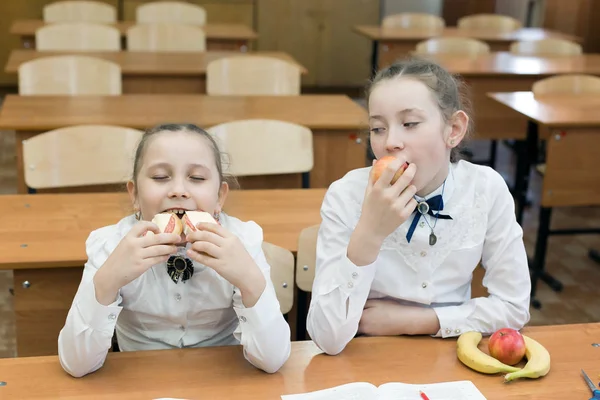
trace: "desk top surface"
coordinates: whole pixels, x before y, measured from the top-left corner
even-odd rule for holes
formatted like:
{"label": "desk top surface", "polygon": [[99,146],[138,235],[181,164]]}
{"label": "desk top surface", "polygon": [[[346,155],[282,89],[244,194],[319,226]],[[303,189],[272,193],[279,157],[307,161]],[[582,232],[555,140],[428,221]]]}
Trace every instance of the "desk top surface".
{"label": "desk top surface", "polygon": [[354,30],[364,36],[372,40],[393,41],[406,41],[425,40],[434,37],[468,37],[482,40],[490,42],[507,42],[537,40],[549,38],[560,38],[573,41],[582,42],[579,37],[541,28],[524,28],[508,32],[496,32],[489,30],[467,29],[459,29],[454,26],[447,27],[440,29],[428,29],[386,28],[376,25],[355,25]]}
{"label": "desk top surface", "polygon": [[298,66],[302,74],[306,74],[308,70],[286,52],[256,52],[246,53],[231,51],[181,52],[169,52],[105,51],[42,51],[22,49],[11,50],[4,72],[16,74],[23,63],[45,57],[63,55],[74,55],[94,57],[119,64],[123,75],[205,75],[209,62],[226,57],[262,56],[282,59]]}
{"label": "desk top surface", "polygon": [[[153,351],[126,353],[110,353],[103,367],[96,372],[80,379],[71,378],[61,368],[57,356],[7,359],[0,359],[0,379],[8,383],[0,389],[0,398],[37,399],[150,399],[162,397],[189,399],[280,399],[280,395],[312,391],[354,382],[368,382],[378,385],[388,382],[423,383],[462,380],[471,380],[488,400],[503,399],[588,399],[591,393],[581,376],[581,369],[585,370],[594,382],[598,382],[600,349],[591,345],[600,341],[600,323],[592,324],[549,326],[525,328],[524,333],[537,340],[549,350],[552,360],[551,371],[544,378],[519,380],[508,384],[503,383],[503,375],[487,375],[474,372],[460,363],[456,356],[456,339],[435,339],[427,336],[405,337],[356,338],[337,356],[326,356],[310,341],[293,343],[291,357],[276,374],[266,374],[252,367],[244,358],[240,346],[213,348]],[[485,351],[488,342],[485,338],[480,346]]]}
{"label": "desk top surface", "polygon": [[487,93],[489,97],[502,104],[518,112],[532,120],[539,123],[552,128],[596,128],[600,127],[600,94],[572,95],[569,94],[534,96],[533,92],[526,92]]}
{"label": "desk top surface", "polygon": [[166,95],[154,94],[131,94],[118,96],[29,96],[7,95],[0,109],[0,129],[41,131],[79,124],[117,125],[140,129],[144,129],[166,121],[194,123],[205,128],[227,122],[248,119],[275,119],[303,125],[310,129],[353,130],[365,130],[368,126],[368,118],[366,109],[344,95],[255,96]]}
{"label": "desk top surface", "polygon": [[[209,23],[202,27],[205,32],[208,39],[250,40],[258,37],[257,33],[247,26],[243,24],[223,23]],[[20,19],[13,22],[9,31],[10,34],[22,36],[34,36],[37,29],[48,24],[42,20],[30,19]],[[134,21],[118,21],[117,23],[108,25],[113,25],[118,28],[122,35],[125,35],[128,28],[136,24]]]}
{"label": "desk top surface", "polygon": [[530,56],[516,55],[509,52],[494,52],[487,54],[474,56],[438,55],[425,56],[437,62],[453,73],[462,75],[468,78],[482,76],[499,77],[497,76],[543,78],[551,75],[564,74],[585,74],[600,75],[600,54],[585,54],[574,56]]}
{"label": "desk top surface", "polygon": [[[122,218],[132,213],[132,207],[127,193],[86,193],[82,194],[56,194],[10,195],[0,196],[0,218],[3,222],[0,226],[0,269],[37,268],[69,266],[82,266],[86,260],[85,242],[91,231],[100,227],[115,224]],[[263,229],[264,240],[292,251],[297,251],[299,234],[304,228],[321,223],[320,209],[325,193],[325,189],[287,189],[285,190],[235,190],[230,192],[225,208],[226,212],[242,221],[253,220]]]}

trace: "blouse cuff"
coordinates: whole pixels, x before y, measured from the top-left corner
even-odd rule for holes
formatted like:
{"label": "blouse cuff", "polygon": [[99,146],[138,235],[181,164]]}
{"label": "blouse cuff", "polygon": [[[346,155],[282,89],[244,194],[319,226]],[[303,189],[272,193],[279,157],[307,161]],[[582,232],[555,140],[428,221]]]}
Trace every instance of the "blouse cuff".
{"label": "blouse cuff", "polygon": [[[472,313],[468,304],[458,306],[436,307],[433,308],[437,315],[440,325],[440,329],[435,336],[444,338],[460,336],[462,333],[473,330],[469,325],[466,317]],[[466,306],[470,309],[465,309]]]}
{"label": "blouse cuff", "polygon": [[95,287],[93,280],[81,287],[80,294],[77,298],[76,307],[84,323],[93,330],[100,331],[108,335],[112,335],[119,315],[123,307],[117,306],[121,301],[121,296],[119,295],[116,301],[107,306],[101,304],[96,300]]}
{"label": "blouse cuff", "polygon": [[273,320],[281,316],[281,310],[273,287],[267,284],[261,295],[256,303],[253,307],[233,307],[236,313],[241,327],[243,331],[255,331],[263,329]]}

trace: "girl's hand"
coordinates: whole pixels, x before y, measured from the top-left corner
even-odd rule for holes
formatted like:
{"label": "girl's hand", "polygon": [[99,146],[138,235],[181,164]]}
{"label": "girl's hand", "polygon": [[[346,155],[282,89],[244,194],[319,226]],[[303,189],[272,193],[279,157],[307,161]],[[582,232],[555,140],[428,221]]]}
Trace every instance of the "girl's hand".
{"label": "girl's hand", "polygon": [[[94,278],[96,289],[96,296],[99,302],[106,305],[114,302],[119,289],[136,279],[154,265],[167,261],[170,255],[175,254],[178,248],[174,245],[181,240],[179,235],[171,233],[161,233],[156,224],[146,221],[140,221],[134,225],[130,231],[120,242],[97,272]],[[149,231],[156,234],[144,236]]]}
{"label": "girl's hand", "polygon": [[417,202],[414,198],[416,187],[411,184],[417,170],[416,165],[411,163],[397,181],[392,186],[390,183],[395,173],[404,163],[404,159],[396,159],[389,164],[378,180],[374,183],[374,169],[371,170],[363,204],[361,216],[358,224],[382,242],[390,234],[394,231],[411,216],[417,206]]}
{"label": "girl's hand", "polygon": [[404,159],[396,159],[387,166],[378,180],[374,182],[374,169],[371,170],[362,208],[361,216],[350,238],[347,253],[348,258],[357,266],[363,266],[371,264],[376,260],[383,242],[386,237],[394,231],[411,216],[417,206],[417,202],[414,198],[416,187],[411,184],[417,169],[416,165],[411,163],[397,181],[392,186],[391,181],[396,172],[404,163]]}
{"label": "girl's hand", "polygon": [[211,223],[199,223],[197,226],[198,230],[189,234],[186,239],[192,244],[187,254],[194,260],[211,268],[234,286],[240,289],[245,307],[251,307],[257,302],[265,288],[266,282],[261,270],[248,252],[239,238],[220,225]]}

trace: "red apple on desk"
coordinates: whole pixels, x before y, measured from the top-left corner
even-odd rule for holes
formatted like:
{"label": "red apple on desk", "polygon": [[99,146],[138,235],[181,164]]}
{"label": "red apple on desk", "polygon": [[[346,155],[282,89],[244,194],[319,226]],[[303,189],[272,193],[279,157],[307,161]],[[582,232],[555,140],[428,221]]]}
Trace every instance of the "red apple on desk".
{"label": "red apple on desk", "polygon": [[[376,182],[380,177],[383,172],[391,162],[393,162],[396,158],[392,156],[384,156],[376,161],[373,167],[373,181]],[[394,184],[408,167],[408,163],[406,161],[397,171],[393,177],[390,183]]]}
{"label": "red apple on desk", "polygon": [[495,332],[489,339],[488,347],[490,355],[506,365],[514,365],[521,361],[525,355],[526,347],[525,341],[519,331],[509,328],[504,328]]}

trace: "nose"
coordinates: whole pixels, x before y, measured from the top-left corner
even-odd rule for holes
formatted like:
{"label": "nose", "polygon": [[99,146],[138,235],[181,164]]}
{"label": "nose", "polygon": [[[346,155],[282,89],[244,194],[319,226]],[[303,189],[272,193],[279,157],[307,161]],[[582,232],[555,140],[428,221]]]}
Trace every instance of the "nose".
{"label": "nose", "polygon": [[401,133],[396,129],[388,129],[388,134],[386,138],[385,145],[386,151],[389,153],[393,153],[404,149],[404,142]]}
{"label": "nose", "polygon": [[181,179],[175,179],[171,182],[173,182],[172,186],[170,189],[168,194],[169,198],[189,198],[190,196],[185,184]]}

